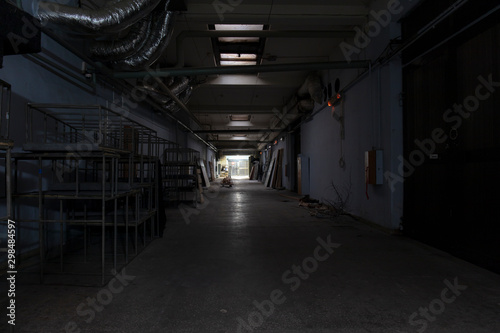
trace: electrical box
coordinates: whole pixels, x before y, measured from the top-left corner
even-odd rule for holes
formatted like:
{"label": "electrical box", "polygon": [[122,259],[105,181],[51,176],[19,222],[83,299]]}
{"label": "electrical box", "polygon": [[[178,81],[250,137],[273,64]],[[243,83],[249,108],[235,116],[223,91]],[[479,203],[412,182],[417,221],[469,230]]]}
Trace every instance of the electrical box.
{"label": "electrical box", "polygon": [[383,185],[383,150],[372,150],[365,152],[365,183],[373,185]]}
{"label": "electrical box", "polygon": [[309,166],[310,162],[308,157],[302,154],[299,154],[297,158],[298,185],[298,194],[301,195],[308,195],[310,190],[310,177]]}

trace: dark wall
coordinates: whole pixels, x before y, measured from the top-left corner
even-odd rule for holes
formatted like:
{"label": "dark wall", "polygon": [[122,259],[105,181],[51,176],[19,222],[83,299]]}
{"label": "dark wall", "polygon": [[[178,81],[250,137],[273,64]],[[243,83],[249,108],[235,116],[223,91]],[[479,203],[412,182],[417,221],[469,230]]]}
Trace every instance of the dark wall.
{"label": "dark wall", "polygon": [[[476,1],[473,7],[465,6],[426,35],[403,54],[404,70],[404,140],[406,165],[405,171],[404,229],[407,234],[489,269],[500,272],[500,243],[498,239],[500,228],[496,206],[500,200],[500,192],[497,188],[500,183],[500,142],[498,138],[500,94],[500,28],[498,11],[470,27],[466,26],[498,6],[498,2],[483,1],[478,8]],[[403,24],[404,38],[411,36],[436,14],[435,2],[425,1]],[[434,47],[461,29],[465,31],[434,49]]]}

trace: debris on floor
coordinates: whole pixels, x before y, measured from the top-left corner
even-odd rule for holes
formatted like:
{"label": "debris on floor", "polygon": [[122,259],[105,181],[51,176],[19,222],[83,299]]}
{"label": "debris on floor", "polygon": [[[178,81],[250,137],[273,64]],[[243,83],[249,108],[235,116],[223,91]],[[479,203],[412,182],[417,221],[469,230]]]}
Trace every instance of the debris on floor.
{"label": "debris on floor", "polygon": [[343,213],[337,210],[333,206],[321,203],[317,200],[309,197],[308,194],[299,200],[299,206],[309,210],[309,214],[316,217],[321,218],[333,218],[337,217]]}
{"label": "debris on floor", "polygon": [[311,216],[314,216],[320,218],[333,218],[338,216],[341,215],[334,207],[330,206],[320,203],[312,203],[300,202],[298,206],[308,209]]}
{"label": "debris on floor", "polygon": [[230,176],[228,176],[224,178],[221,183],[221,187],[232,187],[233,183],[232,184],[232,180]]}
{"label": "debris on floor", "polygon": [[309,195],[305,195],[304,197],[299,200],[302,203],[319,203],[319,201],[315,199],[310,198],[310,196]]}

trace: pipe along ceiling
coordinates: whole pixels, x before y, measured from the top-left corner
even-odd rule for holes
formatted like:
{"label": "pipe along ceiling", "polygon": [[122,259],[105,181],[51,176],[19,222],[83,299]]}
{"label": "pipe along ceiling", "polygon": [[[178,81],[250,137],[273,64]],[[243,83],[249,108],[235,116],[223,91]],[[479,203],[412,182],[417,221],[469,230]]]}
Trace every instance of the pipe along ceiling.
{"label": "pipe along ceiling", "polygon": [[[194,87],[194,77],[198,75],[225,74],[237,74],[267,72],[318,70],[340,68],[368,68],[369,61],[308,63],[272,65],[240,66],[229,66],[209,68],[183,68],[183,58],[182,41],[190,32],[185,32],[180,35],[178,52],[177,67],[155,70],[151,70],[150,66],[160,58],[170,41],[177,12],[168,10],[171,0],[108,0],[101,8],[91,9],[81,8],[44,1],[38,3],[35,13],[46,27],[56,27],[73,35],[80,35],[87,40],[90,35],[93,39],[88,52],[92,60],[101,62],[115,70],[114,77],[118,79],[135,78],[139,88],[159,104],[168,115],[172,116],[180,110],[184,110],[198,124],[198,120],[186,106]],[[319,78],[310,75],[297,95],[309,95],[309,98],[300,98],[296,105],[301,112],[314,108],[314,102],[320,103],[322,98],[322,88]],[[306,36],[347,36],[353,32],[297,32],[261,31],[264,37],[296,37],[297,33]],[[233,33],[246,35],[251,32],[192,32],[213,37],[213,34],[227,35]],[[125,36],[118,36],[123,31],[127,32]]]}

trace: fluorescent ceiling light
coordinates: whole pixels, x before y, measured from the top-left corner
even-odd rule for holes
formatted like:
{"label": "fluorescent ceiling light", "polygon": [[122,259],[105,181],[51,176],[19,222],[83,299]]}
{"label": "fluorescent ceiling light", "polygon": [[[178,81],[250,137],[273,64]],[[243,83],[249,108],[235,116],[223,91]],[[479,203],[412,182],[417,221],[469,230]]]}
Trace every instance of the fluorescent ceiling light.
{"label": "fluorescent ceiling light", "polygon": [[[221,66],[246,66],[257,65],[260,61],[262,57],[262,51],[264,47],[265,39],[256,36],[252,36],[252,31],[263,31],[267,26],[260,24],[215,24],[209,25],[209,29],[219,31],[229,31],[227,36],[224,37],[212,38],[215,56],[217,64]],[[231,36],[231,31],[250,31],[250,36],[244,37]],[[239,50],[244,47],[246,53],[239,53]]]}
{"label": "fluorescent ceiling light", "polygon": [[226,60],[253,60],[257,59],[257,54],[246,54],[226,53],[221,53],[221,59]]}
{"label": "fluorescent ceiling light", "polygon": [[230,30],[249,31],[263,30],[265,25],[259,24],[214,24],[215,30],[226,31]]}
{"label": "fluorescent ceiling light", "polygon": [[259,37],[219,37],[218,40],[219,42],[228,43],[258,43],[260,39]]}
{"label": "fluorescent ceiling light", "polygon": [[250,121],[251,117],[250,115],[230,115],[230,120],[233,121]]}
{"label": "fluorescent ceiling light", "polygon": [[236,66],[240,65],[242,66],[255,65],[257,64],[256,61],[235,61],[221,60],[220,62],[221,66]]}

